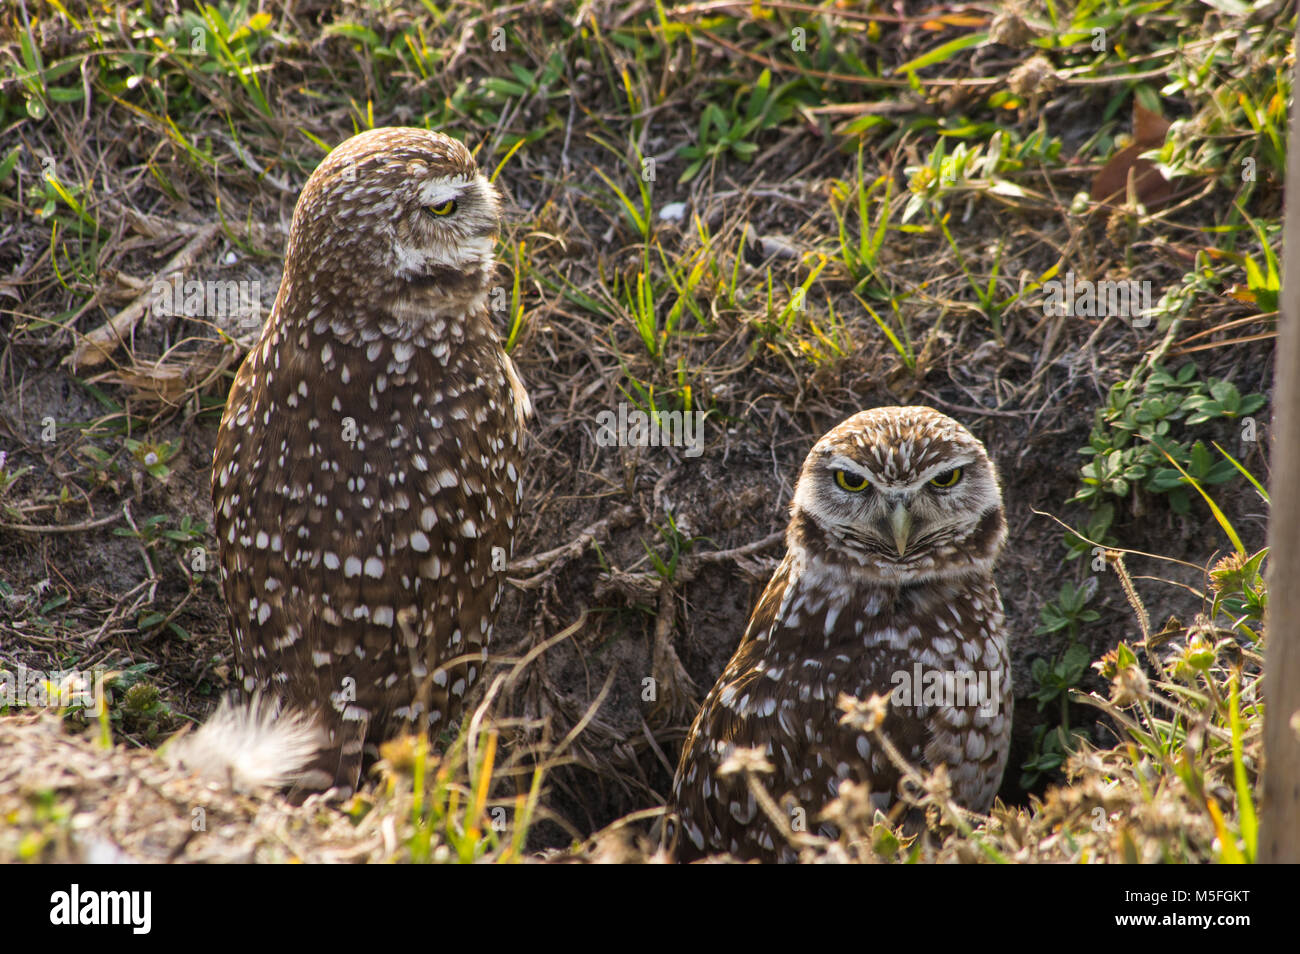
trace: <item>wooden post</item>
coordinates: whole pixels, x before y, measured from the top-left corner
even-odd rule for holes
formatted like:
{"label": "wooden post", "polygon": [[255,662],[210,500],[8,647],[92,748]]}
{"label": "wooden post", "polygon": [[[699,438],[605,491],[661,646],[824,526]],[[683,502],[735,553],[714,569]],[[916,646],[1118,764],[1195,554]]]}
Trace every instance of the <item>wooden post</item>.
{"label": "wooden post", "polygon": [[[1265,730],[1265,765],[1258,860],[1267,863],[1300,863],[1300,740],[1292,720],[1300,717],[1300,123],[1294,99],[1290,116],[1284,215],[1283,280],[1276,353],[1276,394],[1272,447],[1271,512],[1269,530],[1269,603],[1264,654]],[[1300,90],[1300,68],[1292,88]]]}

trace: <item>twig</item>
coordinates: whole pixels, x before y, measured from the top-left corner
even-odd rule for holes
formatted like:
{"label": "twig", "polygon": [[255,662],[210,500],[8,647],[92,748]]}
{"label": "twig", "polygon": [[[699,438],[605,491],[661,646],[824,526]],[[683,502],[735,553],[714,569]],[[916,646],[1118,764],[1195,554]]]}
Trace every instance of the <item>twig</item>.
{"label": "twig", "polygon": [[656,713],[667,710],[673,719],[688,718],[695,712],[699,689],[686,671],[675,650],[672,639],[676,612],[673,584],[666,580],[662,583],[659,595],[652,656],[652,673],[656,684],[659,688],[654,709]]}
{"label": "twig", "polygon": [[123,506],[123,512],[129,525],[134,533],[149,576],[150,588],[148,596],[148,603],[153,604],[159,579],[148,550],[137,526],[130,512],[130,504],[126,502]]}
{"label": "twig", "polygon": [[997,417],[1020,420],[1028,414],[1028,410],[1016,412],[956,404],[945,400],[926,390],[920,388],[920,393],[924,395],[930,400],[948,410],[974,416]]}
{"label": "twig", "polygon": [[785,536],[785,530],[778,530],[771,533],[757,541],[732,549],[712,551],[690,555],[688,559],[689,565],[724,562],[747,556],[767,549],[783,540]]}
{"label": "twig", "polygon": [[535,576],[525,579],[510,578],[510,582],[522,589],[534,589],[551,576],[564,564],[580,556],[591,542],[606,535],[610,530],[620,528],[629,524],[638,516],[639,510],[631,505],[625,505],[584,529],[576,538],[561,546],[512,563],[509,570],[518,574],[544,570]]}
{"label": "twig", "polygon": [[0,523],[0,529],[22,532],[37,533],[69,533],[85,531],[107,525],[122,517],[123,511],[116,511],[106,516],[95,520],[70,525],[37,525]]}
{"label": "twig", "polygon": [[76,369],[95,366],[104,362],[132,331],[147,311],[151,311],[168,292],[157,286],[166,284],[174,273],[182,273],[190,267],[221,230],[216,223],[201,227],[186,244],[155,277],[148,290],[108,321],[83,337],[72,352],[63,359],[62,364]]}

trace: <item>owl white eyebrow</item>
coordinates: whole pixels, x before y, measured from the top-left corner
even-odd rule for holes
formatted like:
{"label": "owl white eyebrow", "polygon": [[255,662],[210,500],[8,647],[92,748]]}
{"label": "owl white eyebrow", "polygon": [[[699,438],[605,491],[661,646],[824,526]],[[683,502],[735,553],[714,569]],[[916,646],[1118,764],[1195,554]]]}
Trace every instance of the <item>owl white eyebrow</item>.
{"label": "owl white eyebrow", "polygon": [[870,481],[875,484],[872,474],[866,470],[859,464],[851,459],[841,455],[835,455],[829,460],[828,465],[831,470],[842,470],[852,474],[860,478]]}
{"label": "owl white eyebrow", "polygon": [[473,184],[475,180],[460,176],[455,177],[440,177],[429,180],[421,186],[418,193],[421,203],[427,206],[437,206],[449,201],[457,199]]}
{"label": "owl white eyebrow", "polygon": [[950,460],[942,460],[931,467],[926,467],[926,481],[938,474],[954,471],[960,467],[970,467],[970,465],[975,463],[975,458],[961,458]]}
{"label": "owl white eyebrow", "polygon": [[[866,470],[859,464],[851,459],[841,455],[834,455],[828,462],[828,467],[833,470],[842,470],[868,481],[878,490],[885,490],[884,486],[877,481],[873,474]],[[919,478],[907,486],[922,486],[932,478],[955,469],[969,466],[973,462],[972,458],[953,461],[944,461],[926,469]]]}
{"label": "owl white eyebrow", "polygon": [[973,462],[974,458],[951,461],[943,461],[925,470],[921,479],[917,482],[918,484],[926,482],[936,476],[947,473],[956,469],[968,467]]}

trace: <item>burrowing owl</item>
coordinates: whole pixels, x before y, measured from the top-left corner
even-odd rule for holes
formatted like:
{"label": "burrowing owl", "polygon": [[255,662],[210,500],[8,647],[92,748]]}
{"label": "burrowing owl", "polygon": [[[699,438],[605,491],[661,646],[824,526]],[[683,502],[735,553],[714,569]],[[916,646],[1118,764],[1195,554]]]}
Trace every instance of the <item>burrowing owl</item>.
{"label": "burrowing owl", "polygon": [[[790,860],[789,830],[818,831],[817,817],[844,779],[868,785],[878,805],[894,797],[900,774],[868,734],[841,722],[837,700],[843,692],[864,701],[874,694],[892,697],[881,730],[913,765],[947,765],[957,802],[981,812],[990,806],[1007,761],[1011,721],[1010,675],[1001,603],[991,570],[1007,535],[997,473],[982,444],[957,422],[928,407],[885,407],[858,413],[828,432],[809,452],[796,487],[787,534],[788,552],[761,597],[738,649],[708,696],[688,735],[673,785],[673,802],[680,819],[679,856],[687,860],[711,852],[729,852],[742,857]],[[784,831],[768,820],[740,774],[719,776],[716,771],[732,752],[757,747],[774,769],[761,777],[790,820]]]}
{"label": "burrowing owl", "polygon": [[500,199],[464,146],[443,134],[412,128],[385,128],[357,135],[332,151],[308,180],[294,212],[281,287],[264,330],[236,376],[218,434],[212,488],[223,585],[242,688],[277,696],[325,722],[331,741],[303,787],[356,787],[365,745],[418,726],[435,730],[457,720],[466,693],[483,668],[521,495],[521,436],[529,401],[491,323],[488,304]]}

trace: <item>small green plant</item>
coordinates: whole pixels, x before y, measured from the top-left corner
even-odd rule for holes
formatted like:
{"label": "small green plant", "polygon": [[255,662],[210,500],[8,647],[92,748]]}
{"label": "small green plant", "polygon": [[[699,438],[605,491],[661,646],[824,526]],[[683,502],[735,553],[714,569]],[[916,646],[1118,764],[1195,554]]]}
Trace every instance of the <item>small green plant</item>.
{"label": "small green plant", "polygon": [[1056,600],[1049,601],[1040,612],[1040,624],[1035,632],[1040,635],[1053,633],[1066,630],[1071,643],[1077,639],[1080,626],[1086,623],[1094,622],[1101,617],[1096,611],[1084,608],[1097,589],[1095,578],[1089,578],[1085,583],[1077,587],[1068,581],[1063,583]]}
{"label": "small green plant", "polygon": [[6,453],[0,450],[0,500],[4,497],[7,491],[25,474],[30,471],[31,467],[9,468]]}
{"label": "small green plant", "polygon": [[1029,696],[1036,700],[1039,713],[1055,701],[1059,706],[1059,722],[1040,725],[1035,728],[1030,756],[1022,764],[1021,786],[1026,789],[1033,787],[1043,775],[1056,771],[1087,733],[1070,727],[1069,692],[1080,685],[1090,661],[1090,655],[1086,647],[1077,642],[1080,626],[1097,621],[1101,615],[1085,606],[1097,590],[1095,578],[1091,578],[1078,588],[1068,581],[1063,584],[1056,599],[1047,603],[1040,612],[1040,624],[1035,632],[1039,635],[1066,632],[1067,644],[1052,661],[1042,657],[1035,659],[1031,666],[1031,675],[1036,687]]}
{"label": "small green plant", "polygon": [[141,735],[151,743],[155,743],[176,727],[178,716],[163,698],[158,688],[141,677],[123,692],[122,702],[117,714],[120,727],[123,732]]}
{"label": "small green plant", "polygon": [[1154,685],[1145,673],[1134,650],[1122,642],[1093,666],[1111,682],[1111,700],[1079,695],[1078,699],[1102,709],[1127,737],[1128,759],[1143,780],[1137,790],[1147,805],[1168,797],[1168,787],[1176,777],[1186,813],[1199,808],[1199,824],[1207,817],[1216,837],[1209,858],[1186,858],[1190,845],[1167,840],[1157,860],[1210,860],[1221,863],[1253,863],[1259,839],[1254,793],[1261,731],[1259,656],[1243,651],[1233,638],[1222,638],[1213,618],[1201,615],[1186,631],[1172,618],[1166,629],[1182,640],[1158,669]]}
{"label": "small green plant", "polygon": [[177,443],[166,441],[160,443],[141,441],[126,437],[123,442],[126,448],[151,476],[159,480],[165,480],[170,473],[167,463],[180,450]]}
{"label": "small green plant", "polygon": [[[839,258],[855,283],[853,294],[884,335],[909,370],[915,369],[915,359],[908,329],[899,311],[898,299],[889,281],[877,266],[879,253],[885,242],[890,221],[894,182],[892,175],[883,174],[866,186],[861,147],[858,152],[854,181],[850,182],[837,180],[831,184],[830,209],[836,221]],[[864,299],[862,295],[887,303],[894,313],[897,331]],[[850,212],[856,213],[856,239],[850,227]],[[878,210],[873,224],[871,211],[873,198]]]}
{"label": "small green plant", "polygon": [[818,255],[808,274],[796,288],[786,290],[787,297],[784,304],[780,304],[780,296],[774,292],[771,268],[766,270],[766,294],[764,316],[753,321],[756,329],[767,338],[791,337],[796,320],[805,314],[808,292],[826,266],[828,261],[824,256]]}
{"label": "small green plant", "polygon": [[[1111,683],[1110,700],[1073,691],[1072,698],[1102,710],[1127,740],[1109,754],[1125,753],[1138,781],[1134,791],[1148,807],[1171,797],[1174,778],[1182,805],[1177,813],[1215,836],[1206,853],[1197,859],[1183,828],[1178,838],[1155,843],[1160,855],[1141,859],[1135,842],[1123,850],[1129,860],[1211,860],[1220,863],[1252,863],[1259,843],[1254,791],[1260,758],[1262,657],[1258,653],[1259,631],[1267,608],[1266,549],[1249,555],[1230,521],[1194,478],[1189,484],[1204,500],[1235,549],[1209,571],[1208,609],[1185,626],[1172,616],[1158,633],[1153,633],[1120,556],[1113,561],[1144,633],[1144,646],[1155,677],[1149,678],[1135,651],[1123,641],[1092,666]],[[1224,454],[1253,484],[1266,504],[1269,497],[1250,472]],[[1161,656],[1154,651],[1168,643],[1168,651]]]}
{"label": "small green plant", "polygon": [[[1065,560],[1074,560],[1089,554],[1094,554],[1094,547],[1112,547],[1118,545],[1118,540],[1108,532],[1114,520],[1114,504],[1106,500],[1090,512],[1088,520],[1079,532],[1067,531],[1063,541],[1067,551]],[[1094,571],[1101,571],[1105,566],[1094,565]]]}
{"label": "small green plant", "polygon": [[1058,772],[1086,734],[1078,729],[1068,732],[1063,726],[1045,723],[1035,727],[1031,733],[1030,755],[1020,764],[1021,772],[1019,784],[1025,791],[1033,788],[1043,777]]}
{"label": "small green plant", "polygon": [[232,29],[229,17],[244,14],[242,10],[227,8],[224,14],[220,8],[211,4],[204,4],[201,9],[202,22],[212,42],[209,52],[227,75],[236,79],[249,100],[263,116],[270,117],[273,112],[262,88],[259,76],[260,71],[254,57],[264,43],[270,43],[270,36],[265,36],[272,22],[272,15],[264,11],[254,13],[241,25]]}
{"label": "small green plant", "polygon": [[678,526],[673,514],[667,514],[665,523],[659,529],[660,536],[668,546],[668,555],[667,560],[659,556],[649,544],[642,540],[643,546],[654,569],[661,579],[669,583],[673,582],[681,557],[689,553],[697,541],[705,538],[687,536]]}
{"label": "small green plant", "polygon": [[[593,307],[602,314],[629,319],[648,356],[659,369],[671,373],[670,348],[679,337],[693,335],[710,326],[711,319],[701,306],[700,300],[710,264],[706,247],[674,260],[655,242],[647,241],[642,250],[641,262],[634,275],[626,275],[616,271],[610,275],[606,304],[588,300],[583,306]],[[650,253],[652,243],[658,252],[661,268],[656,268]],[[678,387],[685,386],[685,370],[678,364]],[[692,318],[695,328],[683,328],[691,324]]]}
{"label": "small green plant", "polygon": [[[1216,420],[1237,420],[1260,410],[1267,400],[1263,394],[1242,395],[1232,382],[1216,379],[1206,382],[1196,377],[1196,366],[1189,362],[1173,374],[1157,365],[1139,386],[1131,379],[1112,385],[1105,407],[1100,408],[1087,446],[1078,452],[1092,458],[1081,470],[1082,487],[1070,501],[1086,503],[1095,511],[1110,497],[1127,498],[1135,487],[1166,496],[1174,513],[1187,513],[1190,505],[1190,476],[1203,484],[1220,484],[1232,478],[1237,470],[1230,461],[1215,461],[1201,441],[1189,444],[1174,437],[1173,427],[1177,422],[1184,428]],[[1179,467],[1168,465],[1170,457]]]}
{"label": "small green plant", "polygon": [[1241,265],[1246,273],[1247,283],[1244,289],[1238,284],[1228,289],[1228,294],[1237,300],[1255,304],[1263,314],[1278,311],[1281,286],[1281,271],[1264,224],[1257,219],[1249,217],[1242,211],[1260,244],[1263,261],[1263,266],[1249,253],[1222,252],[1223,256]]}
{"label": "small green plant", "polygon": [[521,286],[523,270],[528,266],[525,241],[521,241],[513,249],[514,264],[510,298],[508,305],[509,322],[509,330],[504,347],[508,354],[513,352],[525,322],[525,311],[521,291]]}
{"label": "small green plant", "polygon": [[922,211],[927,209],[938,219],[943,217],[941,201],[943,196],[965,182],[980,154],[981,146],[971,147],[963,143],[957,144],[950,155],[947,150],[947,139],[939,138],[926,163],[916,166],[909,166],[905,170],[909,178],[908,187],[911,195],[903,211],[901,222],[907,224]]}
{"label": "small green plant", "polygon": [[140,541],[146,549],[152,550],[162,545],[166,545],[182,556],[191,548],[204,540],[207,528],[204,522],[194,520],[190,515],[184,515],[175,529],[169,529],[165,526],[170,518],[164,514],[156,514],[142,521],[137,529],[119,528],[114,529],[114,535],[132,538]]}
{"label": "small green plant", "polygon": [[63,590],[52,592],[47,579],[34,585],[26,592],[15,593],[11,585],[0,579],[0,605],[13,620],[23,620],[26,628],[48,637],[54,637],[64,623],[50,615],[69,604],[70,598],[68,592]]}
{"label": "small green plant", "polygon": [[934,215],[935,222],[948,244],[958,265],[976,297],[980,311],[989,319],[994,337],[1000,346],[1003,342],[1003,315],[1021,297],[1018,292],[1000,300],[997,294],[998,282],[1004,250],[1004,241],[999,239],[993,258],[987,281],[981,282],[968,264],[948,226],[948,215]]}
{"label": "small green plant", "polygon": [[764,130],[784,123],[793,112],[793,106],[785,101],[784,93],[796,83],[782,84],[773,91],[771,71],[765,68],[751,89],[742,111],[743,88],[737,90],[730,110],[726,110],[714,103],[707,104],[701,114],[696,143],[680,147],[678,157],[688,160],[688,165],[679,178],[679,183],[685,183],[694,178],[705,165],[729,153],[746,162],[752,159],[759,146],[750,140]]}
{"label": "small green plant", "polygon": [[[863,163],[863,149],[859,147],[855,177],[853,182],[836,181],[832,183],[830,193],[830,209],[836,221],[840,258],[855,283],[855,291],[860,291],[873,280],[881,281],[877,265],[878,255],[884,244],[889,224],[894,185],[893,175],[883,174],[866,185]],[[856,240],[850,233],[850,213],[856,213]],[[877,208],[874,223],[871,210],[873,198]]]}
{"label": "small green plant", "polygon": [[[648,261],[649,252],[648,247],[653,221],[653,197],[652,180],[643,173],[641,167],[645,160],[634,146],[633,153],[636,161],[631,170],[638,189],[638,202],[634,202],[623,189],[600,168],[593,166],[593,171],[609,188],[616,196],[622,211],[643,242],[648,243],[644,253]],[[592,137],[615,156],[620,155],[615,148],[597,137]]]}
{"label": "small green plant", "polygon": [[1252,555],[1234,553],[1222,559],[1211,571],[1211,585],[1213,596],[1210,613],[1211,619],[1226,615],[1230,629],[1257,644],[1267,605],[1267,589],[1263,566],[1269,551],[1265,548]]}

